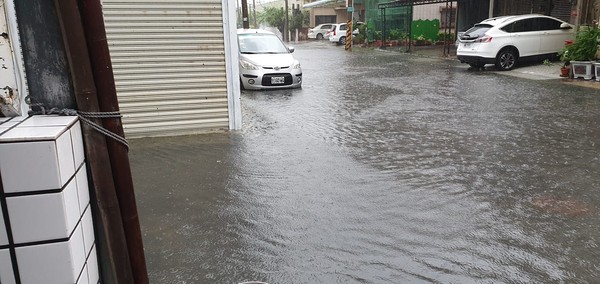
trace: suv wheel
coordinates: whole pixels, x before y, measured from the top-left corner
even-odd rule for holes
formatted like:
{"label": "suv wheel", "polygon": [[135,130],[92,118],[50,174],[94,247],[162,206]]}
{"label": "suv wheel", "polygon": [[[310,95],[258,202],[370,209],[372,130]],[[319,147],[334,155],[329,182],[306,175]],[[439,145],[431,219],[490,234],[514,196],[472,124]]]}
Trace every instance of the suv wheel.
{"label": "suv wheel", "polygon": [[320,32],[318,35],[317,33],[316,39],[318,40],[322,40],[323,38],[323,36]]}
{"label": "suv wheel", "polygon": [[342,45],[345,45],[346,43],[346,37],[342,37],[339,39],[339,43]]}
{"label": "suv wheel", "polygon": [[497,56],[495,65],[498,69],[502,71],[506,71],[510,70],[514,68],[517,60],[517,58],[516,54],[514,50],[510,48],[507,48],[500,51]]}

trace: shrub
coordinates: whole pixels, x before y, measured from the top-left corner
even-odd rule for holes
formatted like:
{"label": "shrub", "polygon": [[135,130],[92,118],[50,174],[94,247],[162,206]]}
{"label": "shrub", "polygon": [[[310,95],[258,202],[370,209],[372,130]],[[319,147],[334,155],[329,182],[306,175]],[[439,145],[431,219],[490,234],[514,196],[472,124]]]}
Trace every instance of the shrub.
{"label": "shrub", "polygon": [[577,33],[574,43],[566,44],[564,48],[559,51],[559,54],[561,61],[589,61],[595,59],[598,46],[598,40],[600,37],[600,29],[596,26],[592,26],[588,27],[581,27]]}
{"label": "shrub", "polygon": [[454,39],[454,33],[445,33],[441,32],[439,33],[438,33],[436,41],[440,42],[447,41],[453,41]]}

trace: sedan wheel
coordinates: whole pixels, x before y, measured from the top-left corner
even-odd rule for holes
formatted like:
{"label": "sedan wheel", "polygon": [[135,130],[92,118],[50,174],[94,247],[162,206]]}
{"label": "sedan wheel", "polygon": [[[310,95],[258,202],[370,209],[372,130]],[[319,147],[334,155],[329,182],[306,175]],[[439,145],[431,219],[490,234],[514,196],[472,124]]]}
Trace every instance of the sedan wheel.
{"label": "sedan wheel", "polygon": [[501,50],[496,59],[496,61],[495,65],[499,70],[504,71],[510,70],[514,68],[516,63],[517,59],[516,55],[514,51],[510,49]]}
{"label": "sedan wheel", "polygon": [[323,39],[323,35],[319,33],[318,35],[317,33],[316,39],[318,40],[322,40]]}

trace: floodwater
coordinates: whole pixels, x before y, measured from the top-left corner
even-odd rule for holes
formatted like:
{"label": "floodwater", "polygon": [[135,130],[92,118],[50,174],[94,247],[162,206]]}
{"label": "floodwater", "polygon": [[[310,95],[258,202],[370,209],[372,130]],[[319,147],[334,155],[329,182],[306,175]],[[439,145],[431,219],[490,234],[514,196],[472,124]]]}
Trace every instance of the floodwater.
{"label": "floodwater", "polygon": [[232,133],[133,140],[130,154],[151,283],[236,283],[253,280],[273,283],[598,283],[600,269],[600,91],[566,85],[557,80],[537,81],[496,74],[491,71],[471,71],[457,62],[385,51],[360,50],[350,53],[323,41],[298,44],[294,55],[301,61],[304,74],[303,89],[242,93],[243,129]]}

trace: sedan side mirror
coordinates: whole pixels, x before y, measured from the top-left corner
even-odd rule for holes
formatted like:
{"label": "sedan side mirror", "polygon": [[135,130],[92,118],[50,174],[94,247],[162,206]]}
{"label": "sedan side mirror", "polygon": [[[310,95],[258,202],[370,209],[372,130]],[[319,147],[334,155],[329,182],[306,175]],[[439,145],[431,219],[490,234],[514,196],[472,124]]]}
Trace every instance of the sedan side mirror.
{"label": "sedan side mirror", "polygon": [[296,50],[295,49],[294,47],[288,47],[289,52],[292,53]]}
{"label": "sedan side mirror", "polygon": [[560,25],[560,29],[570,29],[573,27],[569,24],[567,23],[563,23]]}

